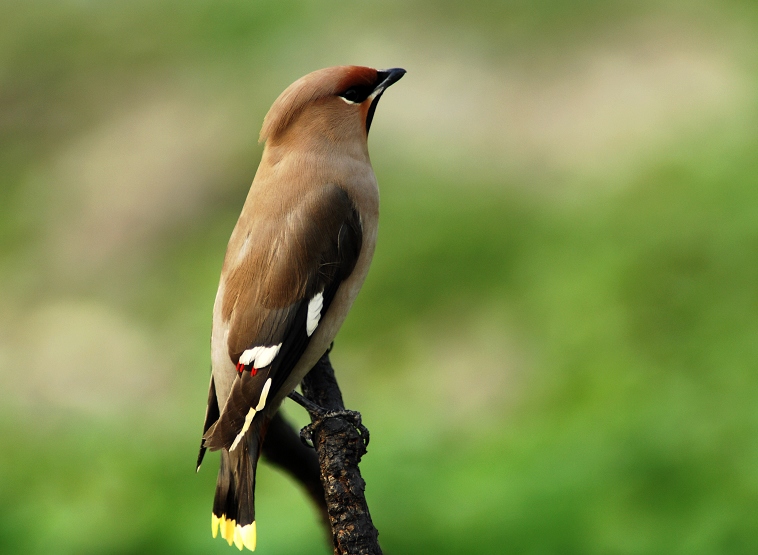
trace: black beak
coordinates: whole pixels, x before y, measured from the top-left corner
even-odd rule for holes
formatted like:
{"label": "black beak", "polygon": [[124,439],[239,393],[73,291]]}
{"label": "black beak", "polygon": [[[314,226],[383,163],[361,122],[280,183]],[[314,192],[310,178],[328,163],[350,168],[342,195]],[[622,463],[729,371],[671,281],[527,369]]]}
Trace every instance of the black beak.
{"label": "black beak", "polygon": [[380,93],[385,89],[401,79],[405,74],[407,70],[400,68],[392,68],[390,69],[377,71],[377,84],[374,90]]}
{"label": "black beak", "polygon": [[378,102],[386,88],[390,86],[402,78],[405,74],[407,70],[400,68],[392,68],[390,69],[377,71],[377,83],[372,94],[374,97],[369,108],[366,121],[366,132],[368,134]]}

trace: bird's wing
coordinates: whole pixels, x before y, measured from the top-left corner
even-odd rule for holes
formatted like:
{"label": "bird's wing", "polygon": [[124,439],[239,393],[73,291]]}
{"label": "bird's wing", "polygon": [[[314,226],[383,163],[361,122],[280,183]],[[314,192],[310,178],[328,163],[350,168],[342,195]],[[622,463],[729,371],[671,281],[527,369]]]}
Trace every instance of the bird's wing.
{"label": "bird's wing", "polygon": [[304,196],[277,226],[271,241],[251,249],[244,261],[233,269],[228,277],[222,312],[229,317],[228,349],[230,358],[237,368],[237,375],[217,421],[203,434],[204,446],[214,450],[221,448],[233,450],[249,428],[256,413],[263,409],[267,399],[275,396],[304,352],[323,315],[328,309],[340,285],[351,273],[361,250],[362,236],[360,217],[353,202],[343,189],[335,185],[328,185]]}

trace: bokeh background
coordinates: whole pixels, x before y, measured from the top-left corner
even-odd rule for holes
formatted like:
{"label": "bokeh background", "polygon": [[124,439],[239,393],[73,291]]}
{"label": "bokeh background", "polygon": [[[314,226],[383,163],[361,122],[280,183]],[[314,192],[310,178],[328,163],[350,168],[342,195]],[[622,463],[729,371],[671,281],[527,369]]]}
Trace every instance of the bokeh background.
{"label": "bokeh background", "polygon": [[[316,2],[271,0],[37,0],[3,2],[0,29],[0,552],[32,554],[231,553],[223,541],[210,538],[210,513],[218,456],[211,455],[198,476],[193,472],[208,384],[210,315],[225,247],[259,160],[258,130],[270,103],[293,80],[316,68],[347,63],[408,69],[408,75],[382,98],[369,141],[383,201],[379,246],[370,276],[332,353],[348,406],[362,411],[373,438],[362,467],[371,509],[386,553],[661,554],[758,553],[758,4],[752,0],[624,1],[580,0]],[[297,486],[264,464],[258,478],[259,553],[328,553],[313,510]],[[291,421],[305,422],[301,408],[285,406]]]}

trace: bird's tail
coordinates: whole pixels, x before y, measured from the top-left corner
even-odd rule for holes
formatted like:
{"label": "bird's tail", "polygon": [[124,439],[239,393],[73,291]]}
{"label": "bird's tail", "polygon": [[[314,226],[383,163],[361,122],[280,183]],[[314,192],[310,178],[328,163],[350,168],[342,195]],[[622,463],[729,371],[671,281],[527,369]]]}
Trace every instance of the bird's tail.
{"label": "bird's tail", "polygon": [[245,442],[230,452],[226,449],[221,449],[221,460],[215,494],[212,518],[212,532],[214,539],[220,530],[221,537],[227,541],[230,546],[234,543],[240,551],[245,547],[252,551],[255,550],[257,537],[256,530],[254,499],[256,469],[259,456],[262,437],[261,430],[256,427],[249,431]]}

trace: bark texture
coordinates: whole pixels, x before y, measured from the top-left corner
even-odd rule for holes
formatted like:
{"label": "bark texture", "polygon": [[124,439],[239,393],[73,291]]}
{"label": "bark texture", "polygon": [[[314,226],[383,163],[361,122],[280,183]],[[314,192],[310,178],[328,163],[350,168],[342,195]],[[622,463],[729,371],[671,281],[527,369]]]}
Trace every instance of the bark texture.
{"label": "bark texture", "polygon": [[263,454],[267,460],[283,469],[302,485],[317,506],[330,533],[335,555],[382,555],[378,540],[378,532],[372,522],[364,493],[365,483],[357,466],[366,451],[368,432],[360,423],[360,414],[345,410],[340,390],[327,352],[303,380],[301,386],[303,397],[327,411],[326,415],[309,409],[312,424],[304,430],[309,432],[315,450],[305,446],[298,435],[279,413],[272,421],[263,445]]}
{"label": "bark texture", "polygon": [[[373,525],[364,493],[365,487],[358,465],[366,450],[364,437],[349,416],[331,416],[324,418],[311,414],[313,443],[318,457],[327,510],[331,525],[334,550],[335,555],[382,555],[378,540],[378,532]],[[328,411],[345,411],[342,396],[327,353],[304,378],[301,387],[304,396]]]}

